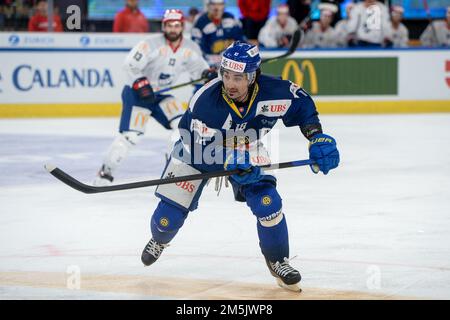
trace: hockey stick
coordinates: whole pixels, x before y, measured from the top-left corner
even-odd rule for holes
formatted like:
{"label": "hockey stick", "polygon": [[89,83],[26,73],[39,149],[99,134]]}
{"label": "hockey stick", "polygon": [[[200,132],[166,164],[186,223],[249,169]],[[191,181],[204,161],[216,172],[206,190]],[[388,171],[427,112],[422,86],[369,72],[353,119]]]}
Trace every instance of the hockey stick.
{"label": "hockey stick", "polygon": [[[217,177],[228,176],[240,173],[239,169],[227,171],[221,171],[197,174],[184,176],[142,181],[109,186],[93,186],[84,184],[66,173],[62,170],[52,165],[46,164],[45,169],[56,178],[67,185],[81,192],[89,194],[132,189],[153,186],[175,183],[186,181],[209,179]],[[281,169],[316,164],[311,160],[298,160],[268,165],[260,166],[266,170]]]}
{"label": "hockey stick", "polygon": [[[304,33],[302,29],[302,25],[307,22],[303,21],[301,25],[299,27],[294,33],[291,40],[290,45],[287,51],[281,55],[276,57],[262,59],[261,63],[269,63],[291,55],[296,49],[301,40],[303,39]],[[182,83],[171,87],[165,88],[155,92],[155,94],[159,94],[186,86],[194,84],[203,80],[206,80],[206,78],[199,78],[201,79],[192,80],[188,82]]]}
{"label": "hockey stick", "polygon": [[199,78],[201,79],[192,80],[188,82],[183,83],[170,87],[159,90],[154,93],[155,94],[160,94],[169,91],[177,89],[185,86],[192,85],[198,82],[205,80],[207,80],[207,78]]}

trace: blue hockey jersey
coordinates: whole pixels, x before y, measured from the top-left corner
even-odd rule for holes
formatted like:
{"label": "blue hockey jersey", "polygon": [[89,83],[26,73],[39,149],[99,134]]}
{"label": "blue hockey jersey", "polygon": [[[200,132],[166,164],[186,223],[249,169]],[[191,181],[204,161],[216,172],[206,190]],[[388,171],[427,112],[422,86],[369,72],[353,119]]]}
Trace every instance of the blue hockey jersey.
{"label": "blue hockey jersey", "polygon": [[302,129],[308,126],[320,124],[317,111],[313,100],[304,90],[293,82],[261,74],[258,79],[248,104],[245,108],[238,108],[234,102],[223,92],[221,80],[217,78],[211,81],[200,89],[192,98],[188,109],[180,120],[179,127],[181,138],[179,147],[174,149],[174,156],[192,165],[200,171],[212,171],[223,170],[222,162],[216,163],[207,163],[201,159],[201,155],[210,154],[215,157],[214,153],[222,153],[226,149],[257,141],[270,131],[280,119],[286,127],[298,126]]}
{"label": "blue hockey jersey", "polygon": [[191,32],[192,36],[192,39],[198,43],[204,54],[208,55],[215,54],[219,54],[224,50],[232,43],[237,40],[243,40],[243,31],[239,20],[235,19],[231,13],[225,12],[219,25],[217,25],[209,18],[207,13],[205,13],[198,18],[193,27]]}

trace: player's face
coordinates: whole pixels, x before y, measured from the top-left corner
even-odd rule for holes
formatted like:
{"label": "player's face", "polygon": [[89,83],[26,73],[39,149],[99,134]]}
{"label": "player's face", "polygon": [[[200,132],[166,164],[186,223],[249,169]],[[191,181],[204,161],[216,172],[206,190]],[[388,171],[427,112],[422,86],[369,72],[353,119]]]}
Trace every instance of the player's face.
{"label": "player's face", "polygon": [[247,78],[244,74],[231,71],[225,70],[222,76],[223,85],[226,93],[231,99],[238,101],[243,101],[247,95],[248,92],[249,82]]}
{"label": "player's face", "polygon": [[183,25],[181,22],[177,21],[169,21],[165,23],[164,28],[164,32],[165,36],[168,40],[172,42],[176,41],[181,38],[183,30]]}
{"label": "player's face", "polygon": [[208,12],[211,17],[215,19],[221,19],[223,15],[224,11],[224,4],[209,4],[208,7]]}

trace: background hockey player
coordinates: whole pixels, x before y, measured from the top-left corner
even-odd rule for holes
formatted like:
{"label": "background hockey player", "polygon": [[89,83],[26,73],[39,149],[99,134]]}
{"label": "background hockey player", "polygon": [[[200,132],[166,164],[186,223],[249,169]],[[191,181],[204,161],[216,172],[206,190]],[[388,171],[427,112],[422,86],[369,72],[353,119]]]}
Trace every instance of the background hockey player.
{"label": "background hockey player", "polygon": [[[322,133],[322,129],[313,100],[304,90],[292,82],[260,74],[261,59],[257,47],[241,42],[236,42],[224,52],[220,69],[220,76],[202,87],[192,98],[188,109],[179,123],[181,139],[176,144],[162,177],[173,177],[212,171],[240,169],[242,173],[233,175],[229,179],[232,185],[236,201],[245,202],[256,218],[260,248],[270,271],[280,285],[295,291],[299,290],[300,273],[289,264],[289,249],[287,225],[275,177],[264,173],[258,165],[270,164],[270,158],[260,139],[273,128],[280,118],[286,127],[297,126],[302,134],[310,141],[309,148],[310,157],[318,164],[311,167],[315,173],[322,171],[325,175],[339,164],[339,155],[335,141],[332,137]],[[145,265],[150,265],[158,259],[163,250],[179,231],[189,213],[197,208],[199,198],[206,181],[199,180],[175,184],[162,185],[157,188],[156,195],[161,199],[151,218],[151,228],[152,238],[144,248],[141,259]]]}
{"label": "background hockey player", "polygon": [[207,0],[207,12],[199,16],[194,25],[191,31],[192,39],[198,43],[207,60],[210,65],[218,65],[220,62],[220,55],[234,40],[243,40],[243,33],[240,21],[234,17],[231,13],[225,12],[225,0]]}
{"label": "background hockey player", "polygon": [[445,20],[441,20],[433,21],[429,24],[420,37],[420,42],[421,40],[422,45],[427,46],[446,47],[450,47],[450,6],[448,6],[446,12],[446,16]]}
{"label": "background hockey player", "polygon": [[95,185],[105,185],[113,182],[113,175],[115,170],[127,155],[129,151],[139,140],[145,132],[147,121],[150,115],[166,129],[176,128],[179,120],[185,110],[180,101],[171,95],[163,94],[154,95],[154,88],[161,89],[174,84],[181,73],[188,72],[193,79],[205,78],[211,79],[217,76],[216,72],[210,69],[208,64],[203,58],[198,45],[188,38],[183,38],[183,13],[179,10],[167,10],[164,15],[162,25],[163,33],[154,35],[136,45],[127,56],[125,62],[125,68],[130,82],[122,90],[122,101],[123,107],[120,121],[119,134],[108,150],[100,170],[94,182]]}
{"label": "background hockey player", "polygon": [[290,41],[294,32],[297,30],[298,26],[296,20],[289,15],[289,7],[285,4],[277,6],[277,15],[269,19],[259,33],[258,40],[261,45],[267,48],[285,48],[289,47]]}

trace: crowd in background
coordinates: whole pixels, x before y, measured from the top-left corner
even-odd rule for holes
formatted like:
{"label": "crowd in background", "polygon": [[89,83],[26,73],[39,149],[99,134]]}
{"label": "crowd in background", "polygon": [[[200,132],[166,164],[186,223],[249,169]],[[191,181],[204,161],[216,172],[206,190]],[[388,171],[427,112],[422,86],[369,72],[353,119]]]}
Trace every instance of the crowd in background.
{"label": "crowd in background", "polygon": [[[365,0],[355,3],[351,2],[345,8],[345,19],[340,11],[340,3],[344,0],[322,0],[319,5],[320,17],[317,21],[310,21],[311,0],[289,0],[276,7],[276,15],[269,17],[272,0],[236,0],[242,16],[240,20],[226,11],[226,3],[222,0],[204,0],[205,4],[202,8],[191,8],[185,15],[185,33],[201,44],[201,31],[195,25],[203,21],[204,27],[211,21],[217,25],[226,23],[233,24],[233,34],[242,33],[242,38],[266,48],[284,48],[289,46],[292,35],[299,26],[305,32],[300,46],[304,48],[386,47],[402,48],[410,45],[409,31],[402,22],[404,10],[401,6],[393,6],[389,8],[382,2],[375,0]],[[48,7],[46,0],[1,0],[0,5],[0,30],[9,31],[17,30],[40,31],[48,31],[47,11]],[[115,15],[112,32],[155,32],[160,30],[151,30],[149,22],[139,8],[139,0],[124,0],[124,8]],[[445,19],[431,21],[420,37],[420,44],[426,46],[450,46],[450,5],[447,9]],[[54,7],[52,29],[55,33],[64,30],[58,7]],[[370,18],[376,10],[379,15],[376,25],[370,23]],[[215,11],[210,8],[218,5],[223,6],[223,10]],[[211,18],[200,18],[205,15]]]}

